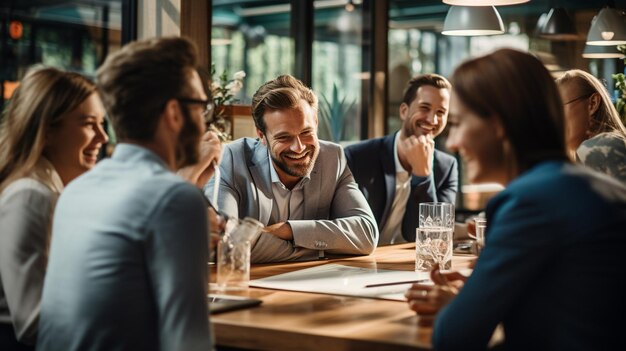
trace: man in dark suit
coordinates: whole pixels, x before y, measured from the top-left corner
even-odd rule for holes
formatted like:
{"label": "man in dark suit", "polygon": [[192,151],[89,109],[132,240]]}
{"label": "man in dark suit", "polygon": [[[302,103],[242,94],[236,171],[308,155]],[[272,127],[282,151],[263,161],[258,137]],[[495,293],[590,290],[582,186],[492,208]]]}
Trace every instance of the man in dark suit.
{"label": "man in dark suit", "polygon": [[348,164],[361,190],[367,199],[378,223],[380,234],[379,245],[391,244],[415,240],[418,223],[418,204],[422,202],[455,202],[458,185],[458,166],[455,158],[435,149],[433,139],[442,132],[447,122],[451,85],[444,77],[434,74],[417,75],[409,81],[399,110],[402,121],[401,131],[380,138],[368,140],[349,146],[345,150]]}

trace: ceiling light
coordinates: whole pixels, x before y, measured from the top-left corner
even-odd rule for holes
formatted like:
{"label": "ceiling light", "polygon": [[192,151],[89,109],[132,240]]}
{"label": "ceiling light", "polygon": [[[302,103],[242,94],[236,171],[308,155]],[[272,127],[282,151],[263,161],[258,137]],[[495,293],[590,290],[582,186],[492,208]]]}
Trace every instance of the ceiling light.
{"label": "ceiling light", "polygon": [[605,7],[592,19],[591,26],[588,33],[586,44],[590,45],[611,46],[626,44],[626,25],[623,13],[617,9]]}
{"label": "ceiling light", "polygon": [[491,35],[504,33],[504,26],[501,18],[495,7],[491,6],[451,6],[445,18],[442,34],[446,35],[467,36]]}
{"label": "ceiling light", "polygon": [[450,5],[461,6],[499,6],[512,5],[524,3],[531,1],[529,0],[443,0],[443,2]]}
{"label": "ceiling light", "polygon": [[586,45],[582,54],[582,57],[587,58],[620,58],[618,59],[624,58],[625,55],[618,50],[616,46],[604,46],[590,45]]}
{"label": "ceiling light", "polygon": [[544,19],[539,29],[538,35],[541,37],[552,40],[577,40],[579,37],[575,27],[574,22],[571,17],[564,8],[559,7],[551,9]]}
{"label": "ceiling light", "polygon": [[353,4],[352,0],[348,0],[348,1],[345,6],[345,10],[349,12],[352,12],[355,8],[354,4]]}

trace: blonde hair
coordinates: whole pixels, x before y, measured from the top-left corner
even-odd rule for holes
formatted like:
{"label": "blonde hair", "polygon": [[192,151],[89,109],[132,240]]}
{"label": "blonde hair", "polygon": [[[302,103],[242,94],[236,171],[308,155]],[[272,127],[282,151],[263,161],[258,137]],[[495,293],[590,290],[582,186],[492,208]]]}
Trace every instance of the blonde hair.
{"label": "blonde hair", "polygon": [[31,172],[43,154],[47,134],[51,127],[60,123],[64,115],[77,107],[96,91],[95,84],[78,73],[67,72],[56,69],[38,66],[30,69],[14,93],[5,111],[0,128],[0,191],[6,187],[11,181],[25,176]]}
{"label": "blonde hair", "polygon": [[626,129],[622,123],[619,115],[612,102],[606,87],[596,78],[592,75],[582,70],[574,69],[566,72],[555,81],[560,86],[567,84],[574,84],[576,87],[580,96],[590,96],[596,93],[600,96],[601,102],[596,112],[591,117],[591,122],[589,127],[589,131],[592,137],[601,133],[612,133],[622,138],[626,139]]}

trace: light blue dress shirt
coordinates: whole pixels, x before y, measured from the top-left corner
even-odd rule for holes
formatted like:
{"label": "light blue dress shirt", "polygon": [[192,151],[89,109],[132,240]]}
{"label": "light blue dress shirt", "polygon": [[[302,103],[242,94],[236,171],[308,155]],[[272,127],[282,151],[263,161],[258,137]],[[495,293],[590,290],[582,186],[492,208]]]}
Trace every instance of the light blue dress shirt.
{"label": "light blue dress shirt", "polygon": [[208,231],[206,203],[200,191],[171,172],[157,155],[144,148],[128,144],[119,144],[111,158],[100,163],[92,170],[70,183],[60,198],[54,216],[49,264],[44,285],[37,350],[207,350],[211,348],[206,300],[207,275]]}

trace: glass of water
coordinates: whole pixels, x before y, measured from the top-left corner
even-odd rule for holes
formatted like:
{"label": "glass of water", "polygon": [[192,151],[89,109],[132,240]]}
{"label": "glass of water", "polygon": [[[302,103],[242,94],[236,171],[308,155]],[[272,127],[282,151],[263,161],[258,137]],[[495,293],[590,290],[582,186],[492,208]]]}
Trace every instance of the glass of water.
{"label": "glass of water", "polygon": [[416,230],[416,271],[429,271],[436,262],[442,269],[451,269],[451,263],[455,214],[454,205],[449,203],[421,203],[419,206],[419,226]]}
{"label": "glass of water", "polygon": [[263,226],[259,221],[248,217],[240,222],[236,220],[229,229],[228,222],[224,235],[218,243],[217,252],[217,276],[216,280],[218,289],[223,290],[241,290],[247,288],[250,277],[251,242],[261,233]]}

